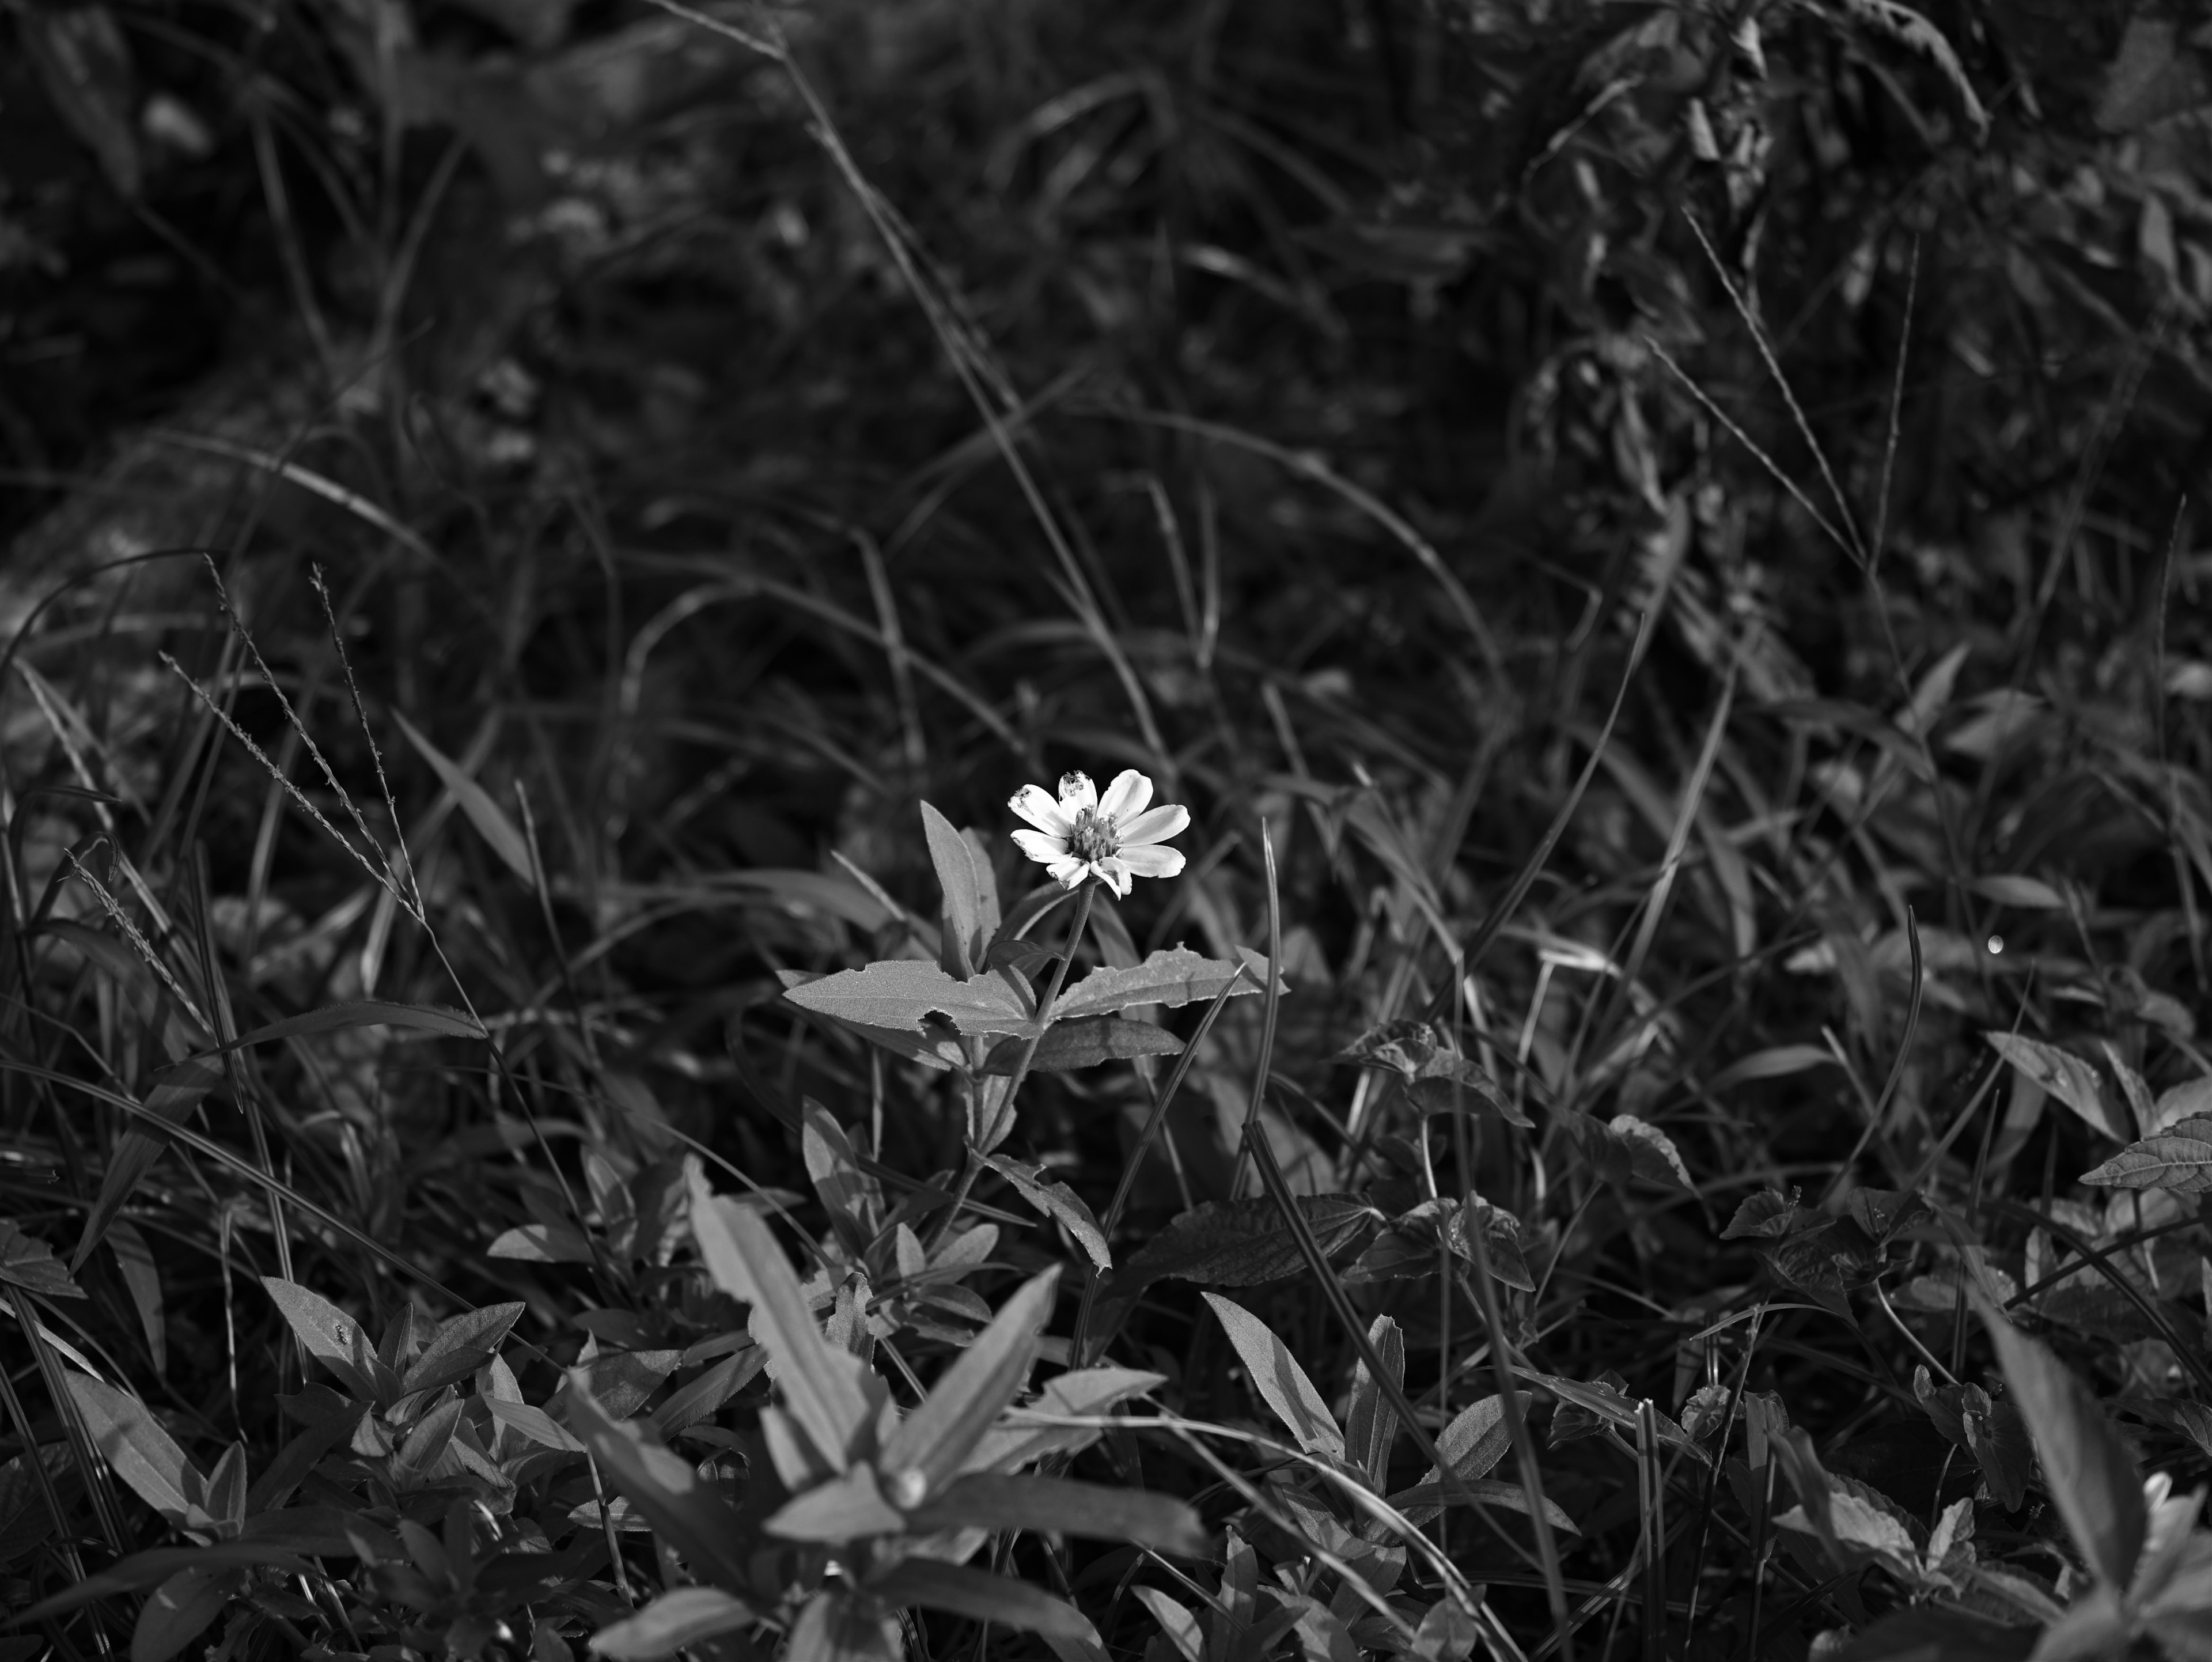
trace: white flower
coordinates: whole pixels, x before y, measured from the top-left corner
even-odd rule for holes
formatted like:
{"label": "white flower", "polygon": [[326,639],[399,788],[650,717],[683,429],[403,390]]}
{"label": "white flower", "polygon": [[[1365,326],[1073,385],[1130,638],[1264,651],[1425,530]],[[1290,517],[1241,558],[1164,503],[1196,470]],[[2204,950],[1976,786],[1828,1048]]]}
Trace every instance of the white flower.
{"label": "white flower", "polygon": [[1115,778],[1102,801],[1090,777],[1079,771],[1067,774],[1060,780],[1058,801],[1038,785],[1026,785],[1009,800],[1009,808],[1036,829],[1011,833],[1030,858],[1048,866],[1051,876],[1069,890],[1094,875],[1126,898],[1136,876],[1166,878],[1180,874],[1185,862],[1182,852],[1158,845],[1187,828],[1190,818],[1183,806],[1166,805],[1146,811],[1154,789],[1149,777],[1127,770]]}

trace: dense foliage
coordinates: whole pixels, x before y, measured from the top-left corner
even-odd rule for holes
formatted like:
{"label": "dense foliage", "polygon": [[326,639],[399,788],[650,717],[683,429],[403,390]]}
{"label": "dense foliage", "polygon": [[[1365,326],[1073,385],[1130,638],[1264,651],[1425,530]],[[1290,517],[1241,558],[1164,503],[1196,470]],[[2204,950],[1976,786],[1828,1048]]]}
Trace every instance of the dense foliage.
{"label": "dense foliage", "polygon": [[24,0],[0,14],[0,1657],[1077,1659],[2004,1658],[2212,1654],[2212,1220],[2206,908],[2212,904],[2212,557],[2193,541],[2212,434],[2212,29],[2130,0],[1279,0],[1275,5],[708,0]]}

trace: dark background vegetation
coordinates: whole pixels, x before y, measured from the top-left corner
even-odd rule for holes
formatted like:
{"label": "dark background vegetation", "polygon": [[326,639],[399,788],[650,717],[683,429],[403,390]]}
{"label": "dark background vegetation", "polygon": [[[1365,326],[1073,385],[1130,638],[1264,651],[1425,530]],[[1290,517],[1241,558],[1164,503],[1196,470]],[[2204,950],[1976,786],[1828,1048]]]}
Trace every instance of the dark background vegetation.
{"label": "dark background vegetation", "polygon": [[[477,1042],[335,1027],[258,1049],[191,1122],[472,1303],[526,1302],[520,1334],[564,1362],[695,1338],[659,1285],[489,1257],[502,1233],[696,1141],[824,1227],[791,1130],[740,1081],[734,1051],[782,1101],[813,1098],[909,1183],[958,1169],[959,1111],[939,1077],[807,1026],[778,999],[780,970],[830,970],[913,951],[893,904],[934,920],[925,799],[997,849],[1010,900],[1042,874],[1018,864],[1008,793],[1080,769],[1139,768],[1192,809],[1181,878],[1143,885],[1117,913],[1138,950],[1266,947],[1266,826],[1292,991],[1261,1056],[1258,1000],[1232,1005],[1200,1051],[1117,1255],[1197,1204],[1257,1193],[1236,1144],[1255,1068],[1277,1076],[1265,1124],[1292,1185],[1391,1215],[1476,1188],[1516,1216],[1537,1292],[1504,1291],[1508,1337],[1534,1368],[1684,1405],[1714,1384],[1774,1396],[1835,1470],[1873,1485],[1926,1526],[1939,1502],[1974,1492],[1973,1452],[1947,1440],[1911,1385],[1926,1361],[1993,1385],[1966,1283],[2017,1300],[2014,1313],[2093,1381],[2138,1452],[2185,1488],[2212,1465],[2194,1201],[2075,1182],[2206,1075],[2210,636],[2195,504],[2212,469],[2212,61],[2194,13],[2120,1],[1200,0],[1197,4],[831,3],[712,15],[761,40],[788,37],[791,66],[685,17],[627,0],[237,0],[0,11],[0,600],[8,885],[0,1210],[67,1257],[131,1122],[57,1080],[132,1093],[177,1056],[174,993],[225,1007],[228,1031],[364,997],[451,1005],[464,996],[495,1026],[511,1082]],[[300,1387],[256,1277],[280,1270],[380,1328],[410,1299],[454,1311],[326,1227],[270,1214],[263,1189],[189,1151],[167,1153],[130,1194],[153,1281],[102,1249],[46,1318],[129,1383],[204,1463],[283,1432],[270,1394]],[[1867,1627],[1911,1590],[1775,1549],[1759,1497],[1669,1468],[1674,1532],[1654,1555],[1632,1438],[1575,1441],[1535,1412],[1586,1653],[1803,1656],[1816,1635]],[[86,1563],[165,1538],[125,1495],[123,1540],[101,1536],[82,1475],[43,1488],[25,1440],[65,1453],[29,1289],[1,1328],[0,1603],[27,1606]],[[198,1642],[231,1656],[586,1645],[590,1599],[512,1614],[504,1640],[353,1584],[367,1638],[329,1600],[248,1591]],[[1149,1099],[1127,1068],[1038,1078],[1010,1148],[1105,1208]],[[1396,1017],[1455,1022],[1532,1128],[1422,1118],[1398,1087],[1332,1057]],[[280,688],[380,839],[390,832],[370,734],[449,966],[159,655],[198,682],[307,796],[346,819],[271,687]],[[1167,1375],[1172,1412],[1214,1422],[1263,1414],[1185,1282],[1148,1289],[1112,1355]],[[1463,1277],[1362,1283],[1407,1332],[1408,1388],[1443,1415],[1486,1391],[1486,1317]],[[1984,1556],[2064,1591],[2044,1494],[1983,1490]],[[1352,1352],[1308,1280],[1238,1293],[1340,1392]],[[1747,1197],[1797,1190],[1856,1233],[1790,1259],[1790,1238],[1720,1236]],[[1066,1245],[997,1178],[976,1197],[1005,1215],[991,1302]],[[1532,1654],[1553,1635],[1540,1580],[1454,1535]],[[1073,1594],[1118,1657],[1157,1641],[1117,1567]],[[1149,1448],[1085,1459],[1243,1516],[1200,1466]],[[78,1612],[0,1647],[128,1645],[131,1604]],[[1986,1032],[2014,1031],[2077,1056],[2092,1084],[2047,1094]],[[1509,919],[1497,911],[1592,756],[1620,689],[1618,721],[1563,836]],[[433,747],[526,831],[521,872],[474,829]],[[97,874],[180,987],[164,988],[67,858]],[[1626,1163],[1622,1114],[1661,1129],[1680,1169]],[[1032,1643],[933,1616],[935,1655]],[[1891,1235],[1901,1191],[1936,1209]]]}

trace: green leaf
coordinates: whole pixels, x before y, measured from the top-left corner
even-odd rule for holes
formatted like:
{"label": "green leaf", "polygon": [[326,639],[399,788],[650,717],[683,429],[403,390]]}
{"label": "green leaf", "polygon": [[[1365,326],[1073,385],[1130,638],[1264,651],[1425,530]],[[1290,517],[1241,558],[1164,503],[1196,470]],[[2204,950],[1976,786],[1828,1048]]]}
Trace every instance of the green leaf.
{"label": "green leaf", "polygon": [[948,975],[937,965],[919,960],[884,960],[787,989],[783,996],[804,1009],[854,1025],[924,1035],[927,1020],[937,1017],[969,1036],[1026,1034],[1035,1030],[1035,1014],[1005,977],[994,972],[963,980]]}
{"label": "green leaf", "polygon": [[86,1297],[45,1240],[24,1232],[14,1220],[0,1218],[0,1282],[47,1297]]}
{"label": "green leaf", "polygon": [[[1109,1061],[1180,1054],[1184,1048],[1182,1041],[1157,1025],[1110,1015],[1062,1019],[1056,1014],[1052,1025],[1039,1040],[1030,1066],[1036,1072],[1071,1071],[1100,1065]],[[987,1075],[1010,1075],[1017,1071],[1026,1039],[1008,1037],[994,1044],[981,1071]]]}
{"label": "green leaf", "polygon": [[484,789],[395,709],[392,716],[412,745],[431,767],[468,819],[501,861],[527,888],[536,886],[529,850],[520,832]]}
{"label": "green leaf", "polygon": [[1728,1226],[1721,1232],[1721,1239],[1780,1238],[1787,1234],[1798,1208],[1797,1190],[1786,1197],[1775,1190],[1760,1190],[1747,1197],[1737,1208]]}
{"label": "green leaf", "polygon": [[181,1525],[205,1495],[205,1481],[167,1432],[139,1399],[86,1374],[64,1370],[62,1378],[91,1440],[117,1476],[173,1525]]}
{"label": "green leaf", "polygon": [[[88,1212],[69,1267],[72,1272],[80,1270],[140,1181],[168,1145],[166,1137],[137,1129],[135,1124],[115,1144],[94,1205]],[[207,1057],[193,1057],[165,1072],[141,1105],[146,1112],[169,1124],[181,1124],[222,1076],[221,1064]]]}
{"label": "green leaf", "polygon": [[810,1178],[840,1242],[853,1261],[862,1261],[882,1224],[882,1196],[879,1184],[864,1173],[846,1131],[818,1102],[808,1098],[803,1105],[802,1154]]}
{"label": "green leaf", "polygon": [[2131,1144],[2079,1178],[2085,1184],[2130,1189],[2162,1189],[2186,1194],[2212,1192],[2212,1142],[2182,1135],[2162,1134]]}
{"label": "green leaf", "polygon": [[768,1519],[765,1526],[770,1533],[788,1539],[830,1544],[901,1532],[907,1519],[884,1498],[873,1467],[858,1463],[843,1472],[793,1497]]}
{"label": "green leaf", "polygon": [[2066,900],[2054,887],[2040,880],[2021,874],[2002,873],[1972,880],[1966,886],[1971,892],[2000,904],[2022,910],[2063,911],[2066,908]]}
{"label": "green leaf", "polygon": [[[1437,1439],[1438,1451],[1444,1456],[1455,1475],[1469,1478],[1484,1476],[1496,1466],[1510,1447],[1510,1424],[1504,1413],[1505,1401],[1502,1393],[1481,1398],[1454,1417]],[[1525,1423],[1531,1393],[1521,1391],[1515,1394]],[[1442,1482],[1443,1469],[1432,1465],[1422,1481],[1428,1482]]]}
{"label": "green leaf", "polygon": [[1001,924],[996,879],[987,855],[971,832],[964,834],[926,801],[920,806],[927,839],[944,898],[939,965],[951,975],[969,978],[983,971],[985,953]]}
{"label": "green leaf", "polygon": [[1570,1123],[1584,1153],[1589,1156],[1601,1178],[1624,1187],[1632,1178],[1691,1191],[1694,1189],[1680,1156],[1668,1135],[1656,1126],[1626,1112],[1606,1123],[1589,1114],[1571,1115]]}
{"label": "green leaf", "polygon": [[166,1662],[200,1635],[224,1610],[244,1586],[244,1577],[239,1570],[191,1568],[178,1571],[156,1588],[143,1608],[134,1629],[130,1654],[131,1662]]}
{"label": "green leaf", "polygon": [[1039,1349],[1039,1330],[1052,1313],[1060,1271],[1055,1265],[1025,1283],[937,1381],[924,1401],[884,1440],[878,1464],[898,1485],[919,1477],[921,1493],[904,1501],[910,1505],[936,1492],[951,1477],[1023,1385]]}
{"label": "green leaf", "polygon": [[843,1470],[872,1411],[861,1380],[866,1370],[856,1356],[829,1346],[816,1325],[810,1304],[781,1249],[757,1215],[724,1196],[713,1196],[695,1171],[691,1215],[694,1235],[710,1275],[720,1290],[754,1307],[752,1334],[766,1348],[789,1411],[832,1470]]}
{"label": "green leaf", "polygon": [[158,1373],[167,1373],[167,1347],[163,1289],[152,1251],[137,1226],[120,1218],[111,1222],[106,1232],[107,1243],[116,1259],[118,1271],[137,1314]]}
{"label": "green leaf", "polygon": [[[1306,1266],[1304,1255],[1272,1200],[1263,1196],[1243,1200],[1210,1202],[1182,1215],[1124,1263],[1114,1283],[1115,1295],[1125,1298],[1156,1279],[1177,1278],[1224,1287],[1258,1285],[1298,1273]],[[1380,1216],[1370,1201],[1353,1194],[1296,1196],[1297,1207],[1324,1251],[1333,1254],[1348,1246]]]}
{"label": "green leaf", "polygon": [[404,1376],[402,1386],[409,1392],[430,1391],[469,1375],[495,1353],[527,1306],[514,1300],[464,1312],[447,1320]]}
{"label": "green leaf", "polygon": [[752,1625],[759,1619],[749,1605],[724,1591],[703,1586],[684,1586],[665,1592],[633,1616],[600,1629],[589,1641],[592,1652],[624,1662],[642,1662],[673,1654],[684,1646]]}
{"label": "green leaf", "polygon": [[1798,1075],[1822,1066],[1841,1066],[1834,1054],[1822,1046],[1799,1044],[1768,1048],[1746,1055],[1712,1077],[1706,1089],[1716,1095],[1739,1084]]}
{"label": "green leaf", "polygon": [[867,1591],[896,1605],[915,1605],[1003,1625],[1072,1644],[1103,1660],[1104,1652],[1093,1624],[1070,1604],[1029,1583],[934,1560],[908,1557],[867,1583]]}
{"label": "green leaf", "polygon": [[564,1226],[534,1223],[506,1229],[487,1249],[487,1257],[526,1262],[589,1263],[595,1261],[588,1239],[580,1232]]}
{"label": "green leaf", "polygon": [[1030,1166],[1002,1154],[986,1155],[984,1163],[1011,1182],[1024,1200],[1039,1212],[1062,1223],[1101,1273],[1112,1269],[1111,1257],[1103,1231],[1091,1208],[1070,1187],[1049,1177],[1042,1166]]}
{"label": "green leaf", "polygon": [[304,1287],[275,1277],[264,1276],[261,1282],[307,1351],[343,1381],[356,1397],[367,1401],[384,1401],[376,1371],[363,1365],[365,1344],[359,1324],[342,1309]]}
{"label": "green leaf", "polygon": [[1209,1551],[1209,1537],[1196,1511],[1181,1499],[1139,1490],[1048,1477],[978,1474],[960,1477],[942,1493],[908,1515],[909,1527],[927,1530],[971,1528],[1054,1532],[1121,1542],[1161,1552],[1201,1558]]}
{"label": "green leaf", "polygon": [[2057,1046],[2009,1032],[1987,1032],[1984,1037],[2026,1079],[2051,1093],[2098,1133],[2126,1144],[2132,1130],[2105,1101],[2094,1065]]}
{"label": "green leaf", "polygon": [[801,1610],[780,1662],[899,1662],[903,1653],[899,1627],[895,1616],[874,1597],[842,1592],[821,1592],[811,1598]]}
{"label": "green leaf", "polygon": [[569,1414],[575,1427],[606,1478],[651,1525],[662,1541],[682,1555],[694,1573],[727,1586],[750,1586],[746,1555],[747,1531],[726,1498],[701,1476],[692,1464],[645,1432],[635,1421],[618,1422],[606,1416],[580,1376],[572,1373]]}
{"label": "green leaf", "polygon": [[[1367,1476],[1370,1488],[1380,1493],[1386,1488],[1390,1456],[1399,1428],[1395,1411],[1363,1358],[1355,1367],[1346,1416],[1346,1440],[1347,1458]],[[1403,1388],[1406,1341],[1402,1331],[1393,1318],[1382,1314],[1371,1324],[1368,1337],[1393,1382]]]}
{"label": "green leaf", "polygon": [[2148,1519],[2142,1487],[2131,1455],[2089,1392],[2044,1345],[2016,1330],[1978,1289],[1966,1290],[1992,1337],[2011,1395],[2027,1422],[2050,1493],[2078,1549],[2102,1581],[2116,1590],[2126,1588],[2145,1539]]}
{"label": "green leaf", "polygon": [[465,1013],[436,1006],[365,1000],[332,1005],[276,1021],[245,1034],[220,1046],[218,1053],[288,1038],[367,1026],[393,1026],[461,1038],[479,1039],[486,1037],[485,1029]]}
{"label": "green leaf", "polygon": [[1204,1662],[1204,1636],[1197,1620],[1188,1609],[1162,1590],[1147,1586],[1139,1586],[1131,1590],[1154,1617],[1183,1662]]}
{"label": "green leaf", "polygon": [[155,1549],[134,1554],[13,1616],[18,1624],[40,1621],[114,1594],[137,1592],[158,1586],[181,1570],[234,1568],[265,1566],[280,1569],[289,1575],[315,1574],[314,1566],[294,1553],[257,1542],[240,1540],[203,1547]]}
{"label": "green leaf", "polygon": [[[1055,1017],[1068,1018],[1109,1014],[1136,1006],[1157,1004],[1172,1007],[1212,1001],[1235,978],[1232,997],[1264,991],[1268,966],[1263,955],[1240,947],[1241,966],[1213,959],[1182,947],[1153,952],[1142,963],[1128,968],[1101,967],[1064,991],[1055,1008]],[[1277,978],[1282,992],[1290,989]]]}
{"label": "green leaf", "polygon": [[[1165,1375],[1106,1365],[1062,1373],[1050,1381],[1021,1414],[1090,1419],[1103,1415],[1121,1403],[1153,1391],[1166,1382]],[[1003,1420],[982,1438],[963,1464],[964,1471],[997,1470],[1008,1472],[1053,1452],[1073,1452],[1090,1446],[1104,1434],[1100,1428],[1090,1426],[1060,1427],[1014,1423]]]}
{"label": "green leaf", "polygon": [[1279,1338],[1261,1319],[1228,1300],[1211,1293],[1201,1294],[1225,1330],[1254,1388],[1290,1431],[1302,1450],[1340,1460],[1346,1452],[1342,1432],[1316,1388]]}

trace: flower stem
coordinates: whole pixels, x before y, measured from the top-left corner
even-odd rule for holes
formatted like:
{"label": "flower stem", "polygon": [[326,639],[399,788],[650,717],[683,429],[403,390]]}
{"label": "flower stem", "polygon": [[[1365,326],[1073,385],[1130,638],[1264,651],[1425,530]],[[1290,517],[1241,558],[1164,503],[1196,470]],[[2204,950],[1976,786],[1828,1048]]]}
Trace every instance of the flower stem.
{"label": "flower stem", "polygon": [[[1015,1102],[1042,1039],[1048,1027],[1074,956],[1081,946],[1092,908],[1097,879],[1086,879],[1079,892],[1077,908],[1064,951],[1054,966],[1048,988],[1036,1011],[1036,1031],[1027,1040],[1018,1057],[1006,1094],[984,1132],[993,1148],[1003,1136],[1000,1125],[1010,1129]],[[970,1147],[958,1189],[929,1243],[932,1251],[951,1229],[969,1196],[990,1147]]]}

